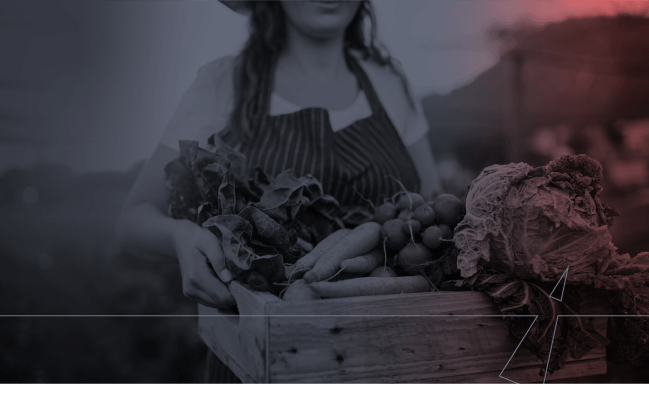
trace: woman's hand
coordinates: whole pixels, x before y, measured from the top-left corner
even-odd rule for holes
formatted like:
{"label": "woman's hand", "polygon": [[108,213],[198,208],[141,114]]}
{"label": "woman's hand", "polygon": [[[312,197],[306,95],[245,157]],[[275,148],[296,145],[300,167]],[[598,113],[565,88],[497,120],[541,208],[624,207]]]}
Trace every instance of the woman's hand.
{"label": "woman's hand", "polygon": [[188,221],[179,221],[173,235],[173,242],[181,269],[183,290],[185,296],[206,306],[225,309],[233,307],[236,303],[226,284],[217,277],[216,273],[220,273],[221,277],[230,276],[222,279],[228,281],[232,278],[226,267],[222,249],[217,237],[207,229],[196,225]]}

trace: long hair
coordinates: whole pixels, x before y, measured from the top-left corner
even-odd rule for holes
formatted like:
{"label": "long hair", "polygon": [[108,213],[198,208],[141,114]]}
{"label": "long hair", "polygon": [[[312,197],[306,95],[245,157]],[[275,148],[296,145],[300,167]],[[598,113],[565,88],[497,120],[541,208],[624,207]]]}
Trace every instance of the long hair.
{"label": "long hair", "polygon": [[[254,137],[254,128],[251,123],[261,111],[258,107],[258,97],[261,93],[262,72],[268,72],[275,63],[278,56],[286,44],[286,17],[279,1],[250,1],[249,26],[250,35],[243,49],[237,58],[234,74],[234,107],[230,117],[230,128],[237,142],[246,142]],[[404,75],[396,67],[395,62],[386,49],[376,38],[376,19],[370,0],[363,0],[355,16],[346,30],[344,44],[345,50],[358,50],[365,60],[372,60],[383,66],[389,66],[401,79],[408,93]],[[408,96],[412,106],[412,98]]]}

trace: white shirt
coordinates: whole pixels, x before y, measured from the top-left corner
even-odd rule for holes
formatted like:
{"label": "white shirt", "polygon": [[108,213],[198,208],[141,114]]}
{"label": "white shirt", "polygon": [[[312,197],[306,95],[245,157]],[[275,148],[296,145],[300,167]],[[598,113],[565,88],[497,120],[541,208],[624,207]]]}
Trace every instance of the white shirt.
{"label": "white shirt", "polygon": [[[370,105],[364,92],[361,90],[352,104],[348,107],[342,110],[328,111],[331,126],[334,132],[341,130],[357,121],[370,117],[373,113]],[[294,113],[299,111],[303,108],[285,99],[274,91],[271,95],[270,104],[269,115],[274,116]]]}
{"label": "white shirt", "polygon": [[[225,56],[214,60],[200,67],[196,78],[182,97],[163,134],[160,143],[174,150],[179,151],[179,140],[195,140],[199,142],[200,147],[211,150],[207,143],[209,137],[221,131],[228,123],[234,97],[233,80],[234,56]],[[429,128],[420,101],[416,100],[413,109],[408,99],[408,93],[398,76],[389,68],[361,58],[355,51],[351,52],[357,56],[358,62],[366,73],[379,100],[406,146],[411,146],[427,134]],[[329,113],[335,130],[348,125],[355,120],[362,118],[367,112],[363,100],[364,95],[360,95],[349,109]],[[276,100],[277,112],[286,112],[287,104]]]}

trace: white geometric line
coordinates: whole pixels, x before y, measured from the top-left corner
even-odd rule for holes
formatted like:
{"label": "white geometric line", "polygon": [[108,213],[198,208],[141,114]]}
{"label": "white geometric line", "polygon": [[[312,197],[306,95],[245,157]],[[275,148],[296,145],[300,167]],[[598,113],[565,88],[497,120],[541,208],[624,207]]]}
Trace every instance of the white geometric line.
{"label": "white geometric line", "polygon": [[520,384],[516,382],[504,377],[500,376],[499,377],[515,384]]}
{"label": "white geometric line", "polygon": [[553,334],[552,340],[549,352],[548,359],[546,366],[546,370],[544,376],[543,384],[545,384],[547,373],[551,356],[552,349],[555,335],[556,333],[556,329],[558,324],[558,320],[560,316],[559,314],[556,318],[554,331]]}
{"label": "white geometric line", "polygon": [[[562,275],[560,279],[551,292],[549,296],[553,299],[561,302],[564,294],[565,288],[567,281],[567,277],[569,269],[569,265]],[[565,279],[562,290],[561,297],[560,299],[555,299],[552,295],[558,286],[561,282],[561,281]]]}
{"label": "white geometric line", "polygon": [[502,375],[508,365],[514,356],[516,352],[521,345],[524,340],[539,316],[535,315],[535,318],[525,334],[512,354],[509,359],[507,363],[499,375],[500,378],[507,380],[513,383],[518,384],[518,383],[514,381],[504,377]]}

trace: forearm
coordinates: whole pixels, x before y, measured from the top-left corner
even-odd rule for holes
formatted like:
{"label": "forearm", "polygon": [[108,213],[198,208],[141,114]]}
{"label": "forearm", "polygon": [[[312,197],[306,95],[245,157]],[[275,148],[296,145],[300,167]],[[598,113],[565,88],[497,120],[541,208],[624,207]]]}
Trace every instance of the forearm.
{"label": "forearm", "polygon": [[143,259],[165,261],[175,260],[177,255],[174,244],[174,232],[185,224],[193,225],[191,221],[181,220],[176,220],[164,214],[155,206],[149,203],[138,203],[124,210],[117,227],[117,239],[121,247],[125,252]]}

